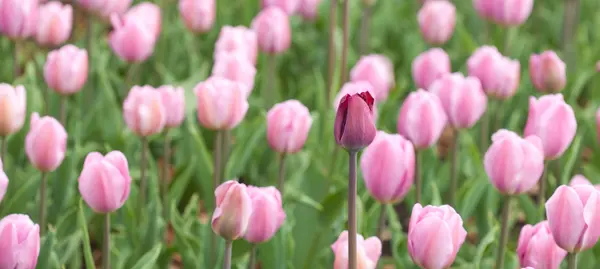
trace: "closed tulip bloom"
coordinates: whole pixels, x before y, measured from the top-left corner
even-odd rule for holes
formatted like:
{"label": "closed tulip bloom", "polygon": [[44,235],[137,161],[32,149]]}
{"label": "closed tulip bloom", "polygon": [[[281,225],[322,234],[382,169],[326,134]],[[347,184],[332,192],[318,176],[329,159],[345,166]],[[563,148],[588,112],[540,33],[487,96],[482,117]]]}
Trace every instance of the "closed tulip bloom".
{"label": "closed tulip bloom", "polygon": [[266,9],[270,7],[277,7],[288,14],[288,15],[292,15],[295,14],[300,5],[302,0],[261,0],[261,2],[263,9]]}
{"label": "closed tulip bloom", "polygon": [[0,137],[4,137],[14,133],[20,130],[25,122],[26,104],[26,93],[25,88],[21,85],[14,87],[5,83],[0,83]]}
{"label": "closed tulip bloom", "polygon": [[430,86],[429,91],[437,95],[441,102],[451,125],[459,129],[470,128],[478,121],[485,111],[487,106],[487,98],[481,87],[481,84],[477,78],[473,77],[465,77],[459,73],[448,74],[437,80]]}
{"label": "closed tulip bloom", "polygon": [[375,93],[375,100],[378,102],[382,102],[386,100],[389,92],[395,84],[393,65],[391,61],[386,56],[375,54],[366,56],[362,56],[350,72],[350,80],[356,82],[361,81],[365,81],[371,84]]}
{"label": "closed tulip bloom", "polygon": [[542,140],[545,158],[549,160],[559,158],[567,149],[575,136],[577,124],[574,112],[570,105],[565,102],[562,94],[555,94],[553,95],[547,95],[543,96],[538,99],[534,97],[530,97],[528,119],[524,130],[525,135],[536,135]]}
{"label": "closed tulip bloom", "polygon": [[111,19],[113,30],[109,35],[109,42],[112,49],[122,60],[129,62],[144,62],[153,52],[156,40],[156,33],[148,27],[145,21],[132,16],[121,18],[114,14]]}
{"label": "closed tulip bloom", "polygon": [[467,63],[469,75],[476,77],[480,80],[484,91],[489,95],[501,99],[508,99],[514,95],[518,87],[520,79],[520,65],[518,61],[512,60],[501,55],[495,47],[489,46],[482,46],[475,51],[469,58]]}
{"label": "closed tulip bloom", "polygon": [[414,148],[411,142],[407,140],[399,134],[389,134],[383,131],[379,131],[374,140],[363,152],[360,163],[363,176],[367,189],[373,198],[382,204],[394,203],[402,200],[410,189],[414,181],[415,159],[415,155]]}
{"label": "closed tulip bloom", "polygon": [[213,26],[215,21],[216,13],[216,7],[215,0],[179,0],[179,11],[182,19],[187,28],[191,31],[195,33],[205,33],[209,31]]}
{"label": "closed tulip bloom", "polygon": [[11,214],[0,220],[0,250],[0,268],[5,269],[35,269],[40,250],[40,241],[39,226],[32,221],[29,216],[20,214]]}
{"label": "closed tulip bloom", "polygon": [[511,195],[524,193],[530,190],[535,186],[542,175],[544,166],[544,161],[541,140],[534,135],[523,138],[519,137],[516,133],[506,130],[498,130],[492,137],[492,144],[484,156],[484,166],[487,174],[491,182],[500,193]]}
{"label": "closed tulip bloom", "polygon": [[264,9],[256,16],[252,22],[252,28],[257,34],[259,48],[264,52],[270,54],[278,54],[287,50],[291,44],[291,28],[288,15],[278,7],[272,6]]}
{"label": "closed tulip bloom", "polygon": [[537,269],[558,269],[562,261],[566,255],[566,252],[558,246],[554,240],[547,221],[542,221],[534,226],[530,225],[525,225],[521,230],[518,242],[517,252],[521,267],[522,266],[531,266]]}
{"label": "closed tulip bloom", "polygon": [[290,100],[277,104],[269,110],[267,117],[267,139],[269,144],[274,151],[281,153],[295,153],[301,150],[305,143],[307,138],[313,121],[308,108],[298,101],[296,100]]}
{"label": "closed tulip bloom", "polygon": [[130,130],[138,136],[147,136],[159,133],[162,131],[166,123],[167,117],[167,112],[163,103],[162,97],[160,92],[150,86],[133,86],[123,104],[123,111],[125,122]]}
{"label": "closed tulip bloom", "polygon": [[[382,244],[379,238],[374,236],[370,237],[365,240],[361,234],[357,234],[356,238],[357,244],[357,269],[376,269],[378,261],[382,253]],[[348,231],[343,231],[338,238],[335,243],[331,245],[331,247],[334,253],[335,257],[333,268],[336,269],[348,269]]]}
{"label": "closed tulip bloom", "polygon": [[35,35],[37,26],[39,4],[37,0],[2,0],[0,3],[0,29],[2,33],[12,39],[23,39]]}
{"label": "closed tulip bloom", "polygon": [[3,163],[1,159],[0,160],[0,204],[6,192],[8,185],[9,182],[8,178],[3,169]]}
{"label": "closed tulip bloom", "polygon": [[81,90],[86,82],[88,74],[88,55],[86,49],[81,49],[69,44],[57,50],[51,51],[48,55],[44,68],[44,78],[49,87],[58,93],[64,95],[71,95]]}
{"label": "closed tulip bloom", "polygon": [[79,191],[84,201],[97,213],[108,213],[113,212],[122,207],[128,198],[130,192],[131,178],[129,173],[128,162],[124,154],[119,151],[113,151],[104,156],[97,152],[92,152],[88,154],[85,160],[83,168],[78,180],[79,184]]}
{"label": "closed tulip bloom", "polygon": [[231,27],[233,26],[222,26],[219,36],[215,44],[215,53],[214,57],[215,59],[219,58],[219,55],[234,52],[242,52],[252,64],[256,64],[258,49],[257,36],[254,30],[241,26]]}
{"label": "closed tulip bloom", "polygon": [[435,94],[420,89],[415,92],[412,92],[405,100],[401,107],[397,124],[398,133],[412,142],[417,149],[422,149],[427,148],[435,144],[438,140],[447,122],[447,118],[440,100]]}
{"label": "closed tulip bloom", "polygon": [[577,185],[573,187],[563,185],[558,187],[554,193],[546,203],[546,213],[551,232],[557,245],[568,252],[579,252],[593,247],[600,236],[600,204],[600,191],[596,190],[593,186],[585,185]]}
{"label": "closed tulip bloom", "polygon": [[255,66],[249,61],[247,57],[242,51],[239,51],[234,53],[221,53],[215,60],[212,72],[212,77],[219,77],[243,84],[246,97],[249,96],[253,89],[256,72]]}
{"label": "closed tulip bloom", "polygon": [[467,234],[463,226],[463,222],[460,215],[450,206],[446,205],[438,206],[427,206],[424,208],[418,203],[413,207],[409,225],[408,238],[408,252],[415,264],[424,269],[445,269],[450,267],[454,261],[457,253],[465,240]]}
{"label": "closed tulip bloom", "polygon": [[566,64],[552,51],[546,51],[538,55],[535,54],[531,55],[529,62],[529,72],[531,80],[538,91],[548,93],[559,92],[566,86]]}
{"label": "closed tulip bloom", "polygon": [[143,22],[148,29],[153,33],[156,39],[159,37],[161,29],[161,11],[159,7],[155,4],[148,2],[142,2],[128,10],[125,16],[129,19],[134,19]]}
{"label": "closed tulip bloom", "polygon": [[69,37],[71,33],[73,21],[72,22],[73,14],[72,7],[69,5],[64,5],[56,1],[51,1],[39,7],[39,14],[36,35],[36,42],[43,46],[57,46],[65,42]]}
{"label": "closed tulip bloom", "polygon": [[37,113],[33,113],[30,120],[30,129],[25,139],[25,152],[33,166],[42,172],[50,172],[58,168],[64,159],[66,151],[67,133],[63,126],[54,118],[48,116],[40,117]]}
{"label": "closed tulip bloom", "polygon": [[235,240],[243,236],[246,232],[250,222],[253,212],[253,203],[246,185],[245,185],[232,180],[220,184],[215,191],[216,201],[216,208],[213,214],[211,223],[213,231],[222,237],[226,240]]}
{"label": "closed tulip bloom", "polygon": [[133,0],[78,0],[78,3],[86,9],[99,15],[103,17],[108,17],[113,14],[121,15],[125,13],[129,8]]}
{"label": "closed tulip bloom", "polygon": [[[348,82],[344,84],[336,96],[334,100],[334,108],[337,110],[341,100],[344,96],[348,95],[352,95],[367,91],[374,98],[376,98],[375,95],[372,84],[366,81],[359,81],[357,82]],[[376,104],[378,101],[375,99]]]}
{"label": "closed tulip bloom", "polygon": [[492,21],[493,19],[493,11],[494,1],[496,0],[473,0],[473,5],[479,16],[487,20]]}
{"label": "closed tulip bloom", "polygon": [[300,4],[298,10],[302,17],[306,20],[311,21],[315,20],[318,11],[318,7],[322,0],[300,0]]}
{"label": "closed tulip bloom", "polygon": [[412,76],[417,88],[428,89],[433,82],[444,75],[451,73],[451,65],[449,55],[442,49],[436,47],[422,53],[413,60],[412,65]]}
{"label": "closed tulip bloom", "polygon": [[249,107],[246,96],[245,85],[218,77],[212,77],[200,83],[193,89],[196,96],[198,105],[198,111],[197,113],[199,122],[206,128],[214,130],[230,130],[237,126],[243,119]]}
{"label": "closed tulip bloom", "polygon": [[260,187],[248,186],[247,191],[252,202],[252,213],[250,217],[248,227],[244,237],[248,242],[256,244],[267,241],[272,238],[279,229],[285,220],[286,216],[282,206],[282,201],[280,192],[274,187]]}
{"label": "closed tulip bloom", "polygon": [[431,44],[438,45],[446,43],[451,37],[454,31],[456,20],[456,7],[449,1],[427,1],[420,9],[417,16],[421,33],[426,42]]}
{"label": "closed tulip bloom", "polygon": [[376,129],[374,121],[374,112],[373,108],[374,100],[369,92],[366,91],[352,95],[348,94],[342,97],[337,110],[334,127],[334,132],[336,143],[347,150],[354,151],[361,149],[367,146],[372,142],[376,135]]}
{"label": "closed tulip bloom", "polygon": [[527,20],[531,13],[533,8],[534,0],[495,0],[493,8],[493,18],[496,23],[501,24],[507,26],[517,26],[523,24]]}
{"label": "closed tulip bloom", "polygon": [[174,128],[179,126],[183,122],[185,115],[185,96],[184,89],[180,87],[175,87],[166,85],[158,88],[158,90],[161,94],[162,102],[166,114],[165,127],[168,128]]}
{"label": "closed tulip bloom", "polygon": [[586,185],[593,186],[598,190],[600,191],[600,184],[593,185],[586,177],[580,174],[576,175],[570,180],[569,186],[573,187],[579,185]]}
{"label": "closed tulip bloom", "polygon": [[497,68],[498,72],[496,78],[496,86],[488,90],[487,93],[491,96],[503,100],[509,99],[510,97],[514,96],[519,86],[520,80],[520,64],[517,60],[513,60],[507,57],[502,57],[498,64]]}

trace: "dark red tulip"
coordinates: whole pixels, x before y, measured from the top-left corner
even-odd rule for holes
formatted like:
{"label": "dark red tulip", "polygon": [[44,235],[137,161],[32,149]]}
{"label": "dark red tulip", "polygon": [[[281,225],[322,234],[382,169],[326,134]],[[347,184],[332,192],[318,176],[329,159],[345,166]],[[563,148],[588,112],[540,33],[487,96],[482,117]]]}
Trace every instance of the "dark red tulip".
{"label": "dark red tulip", "polygon": [[335,120],[334,133],[337,144],[348,150],[358,150],[367,146],[373,141],[376,134],[376,129],[373,114],[373,109],[374,99],[370,93],[366,91],[352,95],[348,94],[343,97],[339,104]]}

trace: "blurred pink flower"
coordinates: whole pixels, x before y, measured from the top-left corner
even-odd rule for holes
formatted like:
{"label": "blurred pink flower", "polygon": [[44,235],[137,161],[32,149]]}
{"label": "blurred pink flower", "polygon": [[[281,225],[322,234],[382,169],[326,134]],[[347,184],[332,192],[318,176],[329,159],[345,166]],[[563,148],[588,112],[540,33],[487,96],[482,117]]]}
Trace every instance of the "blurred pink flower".
{"label": "blurred pink flower", "polygon": [[215,53],[214,57],[216,61],[221,55],[231,53],[243,53],[253,65],[256,64],[258,49],[257,36],[254,30],[241,26],[231,27],[233,26],[222,26],[220,33],[215,45]]}
{"label": "blurred pink flower", "polygon": [[26,111],[26,89],[21,85],[14,87],[8,84],[0,83],[0,137],[5,137],[19,131],[22,127],[25,121]]}
{"label": "blurred pink flower", "polygon": [[523,24],[527,19],[531,13],[533,8],[534,0],[473,0],[474,7],[481,17],[499,24],[509,26],[517,26]]}
{"label": "blurred pink flower", "polygon": [[134,86],[129,92],[129,93],[123,104],[123,113],[125,122],[130,130],[135,134],[139,136],[147,136],[160,133],[163,129],[166,123],[167,117],[167,112],[163,104],[161,93],[157,90],[150,86]]}
{"label": "blurred pink flower", "polygon": [[[380,239],[374,236],[370,237],[365,240],[361,234],[357,234],[356,238],[357,248],[357,269],[375,269],[382,253],[382,244]],[[331,246],[333,253],[334,251],[335,258],[333,268],[336,269],[348,269],[348,231],[343,231],[335,242]]]}
{"label": "blurred pink flower", "polygon": [[308,136],[313,121],[308,108],[296,100],[290,100],[277,104],[267,112],[267,137],[269,144],[274,151],[282,153],[294,153],[300,151],[304,145]]}
{"label": "blurred pink flower", "polygon": [[507,99],[513,96],[518,88],[520,80],[520,64],[518,61],[510,59],[501,55],[495,47],[487,46],[482,46],[475,51],[467,61],[469,75],[476,77],[480,80],[484,91],[490,96],[500,99]]}
{"label": "blurred pink flower", "polygon": [[256,72],[256,68],[248,59],[243,51],[238,51],[234,52],[226,52],[219,54],[219,57],[215,59],[212,71],[212,77],[220,77],[243,84],[246,97],[250,95],[254,87],[254,83]]}
{"label": "blurred pink flower", "polygon": [[450,123],[454,128],[470,128],[479,120],[486,110],[487,106],[487,98],[481,87],[480,81],[474,77],[465,77],[460,73],[455,73],[451,74],[447,74],[430,85],[429,91],[437,95],[440,99]]}
{"label": "blurred pink flower", "polygon": [[397,123],[398,133],[412,142],[416,149],[422,149],[430,147],[437,142],[447,122],[447,118],[440,100],[435,94],[420,89],[409,94],[401,107]]}
{"label": "blurred pink flower", "polygon": [[49,87],[50,88],[63,95],[68,95],[73,94],[81,90],[86,82],[88,74],[88,55],[86,50],[77,48],[74,45],[68,44],[57,50],[52,51],[48,54],[46,62],[44,66],[44,78]]}
{"label": "blurred pink flower", "polygon": [[124,154],[119,151],[112,151],[104,156],[97,152],[92,152],[88,154],[85,160],[83,168],[78,180],[79,184],[79,191],[84,201],[97,213],[108,213],[113,212],[122,207],[128,198],[130,192],[131,178],[129,172],[128,162]]}
{"label": "blurred pink flower", "polygon": [[537,269],[558,269],[562,261],[566,255],[566,252],[557,245],[552,235],[547,221],[542,221],[534,226],[527,224],[521,230],[518,243],[517,253],[521,266],[533,266]]}
{"label": "blurred pink flower", "polygon": [[222,237],[226,240],[235,240],[243,236],[246,232],[250,223],[250,219],[253,213],[252,200],[250,197],[248,189],[245,184],[241,184],[233,180],[230,180],[217,187],[215,191],[216,203],[216,207],[212,217],[211,227],[214,232]]}
{"label": "blurred pink flower", "polygon": [[427,43],[435,45],[440,45],[446,43],[452,36],[456,22],[456,7],[449,1],[426,1],[419,11],[417,16],[421,34]]}
{"label": "blurred pink flower", "polygon": [[543,93],[553,93],[561,91],[566,86],[566,64],[552,51],[546,51],[538,55],[535,54],[531,55],[529,62],[529,72],[531,80],[537,90]]}
{"label": "blurred pink flower", "polygon": [[6,193],[7,188],[9,183],[9,180],[5,172],[4,173],[3,163],[1,159],[0,160],[0,203],[1,203]]}
{"label": "blurred pink flower", "polygon": [[153,52],[156,40],[155,33],[148,27],[144,21],[134,18],[120,18],[116,15],[111,16],[111,20],[114,30],[109,35],[109,42],[112,49],[122,60],[129,62],[144,62]]}
{"label": "blurred pink flower", "polygon": [[160,92],[163,106],[165,109],[166,115],[165,128],[175,128],[179,126],[183,121],[185,116],[185,95],[183,87],[176,87],[168,85],[164,85],[156,89]]}
{"label": "blurred pink flower", "polygon": [[206,80],[197,84],[194,90],[198,106],[197,116],[200,124],[206,128],[214,130],[230,130],[237,126],[243,119],[248,109],[249,105],[246,96],[246,92],[243,84],[218,77],[211,77]]}
{"label": "blurred pink flower", "polygon": [[418,88],[427,89],[437,79],[451,72],[451,65],[449,56],[443,49],[437,48],[432,48],[422,53],[413,60],[412,65],[412,76],[415,83]]}
{"label": "blurred pink flower", "polygon": [[395,83],[393,64],[388,58],[382,55],[374,54],[364,56],[363,55],[350,72],[350,78],[352,82],[365,81],[371,84],[375,94],[375,100],[378,102],[382,102],[386,100],[388,96],[388,92],[392,89]]}
{"label": "blurred pink flower", "polygon": [[272,238],[279,229],[285,220],[287,214],[283,211],[281,193],[274,187],[261,187],[247,186],[247,192],[252,202],[252,213],[250,216],[247,229],[244,236],[247,241],[254,244],[265,242]]}
{"label": "blurred pink flower", "polygon": [[0,242],[2,243],[0,247],[0,268],[5,269],[32,269],[36,268],[38,258],[40,250],[40,242],[39,225],[34,223],[29,216],[20,214],[12,214],[4,217],[0,222]]}
{"label": "blurred pink flower", "polygon": [[302,0],[261,0],[261,4],[263,9],[266,9],[270,7],[278,7],[289,15],[294,15],[297,11],[301,4]]}
{"label": "blurred pink flower", "polygon": [[73,19],[73,11],[71,5],[64,5],[57,1],[51,1],[39,7],[39,15],[37,23],[36,40],[39,45],[52,47],[57,46],[65,42],[71,34]]}
{"label": "blurred pink flower", "polygon": [[114,14],[121,15],[125,13],[130,6],[133,0],[77,0],[79,4],[88,10],[97,14],[103,17],[108,17]]}
{"label": "blurred pink flower", "polygon": [[304,19],[310,21],[315,20],[318,11],[318,7],[322,0],[299,0],[300,4],[298,10]]}
{"label": "blurred pink flower", "polygon": [[258,46],[263,52],[271,54],[277,54],[285,52],[291,46],[291,28],[288,15],[278,7],[272,6],[264,9],[252,20],[252,29],[257,33]]}
{"label": "blurred pink flower", "polygon": [[37,113],[33,113],[30,120],[30,129],[25,138],[25,152],[33,166],[42,172],[49,172],[53,171],[59,167],[65,157],[67,141],[67,133],[64,127],[55,119],[49,116],[40,117]]}
{"label": "blurred pink flower", "polygon": [[37,25],[39,4],[38,0],[2,0],[0,3],[0,29],[3,34],[12,39],[23,39],[35,35]]}
{"label": "blurred pink flower", "polygon": [[205,33],[211,30],[214,24],[216,15],[216,7],[215,0],[179,0],[179,10],[181,17],[187,28],[191,31],[195,33]]}

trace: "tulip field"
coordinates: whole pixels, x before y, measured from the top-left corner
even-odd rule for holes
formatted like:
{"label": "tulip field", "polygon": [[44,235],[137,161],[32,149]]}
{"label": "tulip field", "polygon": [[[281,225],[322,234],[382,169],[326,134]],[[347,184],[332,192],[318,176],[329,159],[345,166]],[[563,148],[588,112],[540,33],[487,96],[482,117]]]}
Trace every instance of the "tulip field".
{"label": "tulip field", "polygon": [[130,269],[215,268],[232,269],[600,269],[600,71],[600,4],[599,0],[27,0],[0,0],[0,155],[0,269]]}

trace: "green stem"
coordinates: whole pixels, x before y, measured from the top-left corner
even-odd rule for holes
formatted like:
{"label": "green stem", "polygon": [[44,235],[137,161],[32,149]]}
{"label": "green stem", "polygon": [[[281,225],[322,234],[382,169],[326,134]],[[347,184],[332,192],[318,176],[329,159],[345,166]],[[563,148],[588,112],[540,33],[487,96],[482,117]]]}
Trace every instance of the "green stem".
{"label": "green stem", "polygon": [[385,204],[381,204],[381,211],[379,217],[378,223],[376,236],[382,241],[383,241],[383,232],[385,228],[386,218],[386,206]]}
{"label": "green stem", "polygon": [[5,162],[5,158],[7,150],[8,143],[8,137],[6,136],[2,136],[4,137],[0,137],[0,160],[2,160],[2,162]]}
{"label": "green stem", "polygon": [[451,165],[450,170],[451,168],[450,189],[450,205],[456,206],[456,195],[458,188],[458,182],[459,156],[460,130],[456,130],[452,147]]}
{"label": "green stem", "polygon": [[252,244],[251,248],[249,264],[248,268],[251,269],[255,269],[256,267],[256,262],[257,246],[256,244]]}
{"label": "green stem", "polygon": [[347,61],[349,42],[349,23],[350,25],[349,18],[349,0],[343,0],[343,33],[342,54],[341,58],[340,77],[340,83],[342,84],[346,82],[347,78]]}
{"label": "green stem", "polygon": [[360,55],[364,55],[368,53],[369,49],[370,25],[372,11],[372,7],[370,5],[365,7],[364,6],[361,19],[360,38],[360,44],[359,51]]}
{"label": "green stem", "polygon": [[285,153],[281,153],[279,160],[279,164],[278,183],[278,188],[281,193],[282,197],[284,193],[285,177],[285,165],[286,155]]}
{"label": "green stem", "polygon": [[46,226],[46,197],[47,179],[48,173],[44,172],[42,172],[40,186],[40,191],[39,212],[39,218],[40,236],[43,236],[45,234]]}
{"label": "green stem", "polygon": [[[66,124],[67,114],[68,96],[64,95],[61,95],[60,98],[60,111],[59,118],[60,122],[66,130],[67,127]],[[47,106],[50,103],[46,103]]]}
{"label": "green stem", "polygon": [[574,253],[568,253],[567,256],[568,269],[577,269],[577,252],[572,252]]}
{"label": "green stem", "polygon": [[326,97],[326,105],[327,107],[331,105],[331,100],[335,81],[336,57],[336,48],[335,44],[336,36],[335,34],[337,26],[337,9],[338,1],[332,0],[330,1],[329,16],[329,25],[328,34],[329,32],[328,41],[328,65]]}
{"label": "green stem", "polygon": [[94,20],[92,14],[87,14],[86,19],[87,23],[86,40],[86,48],[88,55],[88,65],[89,67],[88,72],[88,76],[87,89],[83,92],[85,104],[88,105],[92,102],[92,98],[94,90],[94,74],[93,70],[94,62],[94,45],[93,47],[94,41]]}
{"label": "green stem", "polygon": [[356,207],[357,185],[357,170],[356,166],[357,160],[357,150],[349,150],[349,171],[348,194],[348,262],[348,269],[357,269],[357,224]]}
{"label": "green stem", "polygon": [[13,79],[16,80],[19,76],[20,71],[19,54],[20,52],[19,47],[21,46],[20,41],[16,40],[14,43],[13,58]]}
{"label": "green stem", "polygon": [[277,59],[275,54],[267,54],[266,80],[266,84],[265,88],[263,92],[263,97],[264,107],[267,109],[271,107],[274,103],[275,97],[276,71]]}
{"label": "green stem", "polygon": [[578,15],[580,7],[580,0],[564,0],[564,9],[563,27],[562,46],[563,52],[565,56],[565,61],[567,65],[567,70],[569,70],[569,73],[574,73],[576,65],[575,64],[576,57],[574,49],[574,37],[577,30],[578,22]]}
{"label": "green stem", "polygon": [[163,204],[163,217],[166,223],[169,223],[169,198],[168,194],[169,188],[169,180],[171,149],[171,138],[169,134],[169,128],[165,132],[163,155],[163,166],[162,173],[161,188]]}
{"label": "green stem", "polygon": [[[223,131],[218,130],[215,135],[213,156],[214,158],[213,163],[214,161],[213,182],[213,193],[220,184],[221,182],[221,170],[222,166],[221,163],[222,159]],[[216,260],[216,255],[217,239],[215,233],[210,233],[211,237],[211,268],[215,266]],[[213,204],[213,213],[215,208],[216,204]]]}
{"label": "green stem", "polygon": [[110,213],[106,213],[104,219],[104,239],[103,250],[102,254],[103,260],[102,264],[104,269],[111,269],[110,262],[110,232],[111,230]]}
{"label": "green stem", "polygon": [[140,179],[139,202],[139,208],[141,211],[144,207],[145,209],[146,202],[147,180],[146,174],[147,164],[148,141],[147,137],[141,137],[142,146],[140,162]]}
{"label": "green stem", "polygon": [[416,156],[415,161],[415,189],[416,203],[421,203],[422,199],[422,187],[421,166],[420,168],[422,161],[422,151],[420,150],[416,150],[415,152]]}
{"label": "green stem", "polygon": [[487,110],[483,116],[483,118],[480,127],[480,149],[481,153],[486,151],[488,147],[489,135],[489,131],[490,121],[492,116],[491,109],[491,103],[490,105],[490,109]]}
{"label": "green stem", "polygon": [[538,205],[540,212],[540,216],[543,218],[545,210],[545,200],[546,188],[548,179],[549,171],[548,167],[550,163],[549,161],[545,161],[544,164],[544,168],[542,176],[539,182],[538,204]]}
{"label": "green stem", "polygon": [[504,256],[509,233],[509,225],[510,211],[512,196],[505,196],[502,214],[501,231],[499,244],[498,246],[496,267],[494,268],[500,269],[504,269]]}
{"label": "green stem", "polygon": [[231,267],[232,248],[232,242],[231,240],[227,240],[226,242],[225,249],[223,265],[223,269],[230,269]]}

